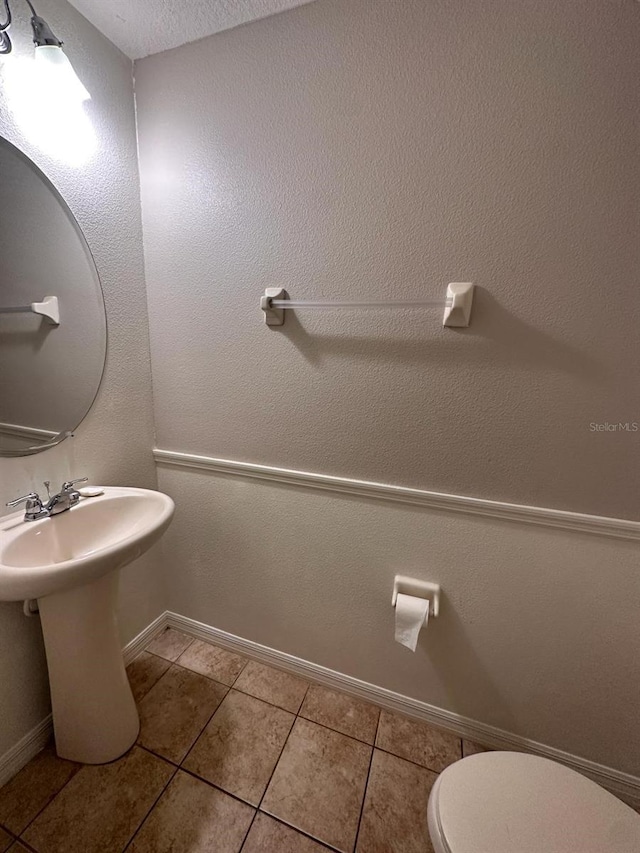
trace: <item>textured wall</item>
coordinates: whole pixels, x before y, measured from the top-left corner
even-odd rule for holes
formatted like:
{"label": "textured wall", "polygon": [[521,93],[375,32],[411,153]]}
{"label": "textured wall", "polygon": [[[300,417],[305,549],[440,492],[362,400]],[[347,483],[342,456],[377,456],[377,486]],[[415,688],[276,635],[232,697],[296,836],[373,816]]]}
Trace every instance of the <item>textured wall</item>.
{"label": "textured wall", "polygon": [[[41,487],[45,478],[57,482],[71,474],[89,476],[94,482],[154,487],[157,483],[150,451],[153,440],[150,373],[139,203],[134,111],[130,62],[63,0],[39,3],[38,9],[65,43],[65,48],[93,97],[87,108],[99,142],[95,156],[81,168],[66,166],[34,145],[14,119],[6,101],[6,87],[0,84],[0,133],[30,156],[59,189],[83,228],[101,276],[107,309],[109,338],[106,372],[98,401],[77,432],[73,445],[68,441],[53,450],[22,459],[0,459],[0,507],[10,498]],[[49,701],[38,619],[24,619],[20,604],[0,604],[0,756],[45,716]],[[124,639],[129,639],[164,609],[156,556],[152,555],[123,571],[120,619]],[[27,15],[21,7],[16,13],[14,55],[0,61],[2,71],[16,58],[32,51]]]}
{"label": "textured wall", "polygon": [[[320,0],[305,7],[136,63],[136,82],[157,437],[159,447],[449,492],[637,519],[639,434],[591,433],[590,422],[638,420],[638,358],[637,122],[640,10],[634,3],[563,2]],[[423,511],[195,472],[160,469],[160,486],[176,498],[177,516],[163,542],[169,559],[169,601],[173,610],[248,638],[619,768],[639,774],[636,710],[638,639],[634,606],[640,592],[637,545],[559,531]],[[480,287],[470,330],[442,330],[438,314],[300,313],[278,331],[264,327],[257,303],[264,286],[282,284],[295,296],[416,298],[442,295],[447,281],[472,280]],[[398,571],[443,583],[443,612],[413,656],[392,642],[391,579]]]}
{"label": "textured wall", "polygon": [[[175,569],[168,575],[170,607],[175,611],[230,632],[474,719],[640,776],[640,736],[638,730],[638,662],[640,658],[638,544],[496,520],[426,510],[239,478],[159,467],[159,486],[176,500],[176,516],[163,541],[167,563]],[[415,655],[394,642],[393,579],[396,572],[441,583],[443,592],[441,615],[422,632]]]}
{"label": "textured wall", "polygon": [[[149,285],[157,440],[162,447],[475,496],[637,519],[640,467],[628,464],[640,445],[638,433],[591,432],[591,422],[639,421],[639,386],[630,365],[638,363],[638,102],[640,10],[634,3],[425,0],[324,0],[143,60],[136,65],[147,275]],[[293,296],[420,298],[443,295],[447,282],[470,280],[479,286],[472,325],[468,331],[443,330],[439,313],[301,313],[278,332],[264,328],[257,305],[264,286],[284,285]]]}

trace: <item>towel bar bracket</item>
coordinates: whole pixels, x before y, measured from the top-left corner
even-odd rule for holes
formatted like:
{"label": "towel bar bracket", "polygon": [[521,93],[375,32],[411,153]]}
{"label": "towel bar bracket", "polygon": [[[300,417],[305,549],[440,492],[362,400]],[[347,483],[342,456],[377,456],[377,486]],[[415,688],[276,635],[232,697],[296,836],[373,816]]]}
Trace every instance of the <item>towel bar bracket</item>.
{"label": "towel bar bracket", "polygon": [[282,326],[284,323],[284,309],[271,306],[272,300],[284,300],[288,299],[288,295],[285,289],[272,287],[273,288],[266,288],[265,292],[260,301],[260,307],[264,314],[264,322],[269,326]]}
{"label": "towel bar bracket", "polygon": [[40,302],[34,302],[28,305],[2,308],[0,306],[0,314],[27,313],[32,313],[44,317],[45,321],[50,324],[56,326],[60,324],[60,316],[58,300],[56,296],[47,296]]}

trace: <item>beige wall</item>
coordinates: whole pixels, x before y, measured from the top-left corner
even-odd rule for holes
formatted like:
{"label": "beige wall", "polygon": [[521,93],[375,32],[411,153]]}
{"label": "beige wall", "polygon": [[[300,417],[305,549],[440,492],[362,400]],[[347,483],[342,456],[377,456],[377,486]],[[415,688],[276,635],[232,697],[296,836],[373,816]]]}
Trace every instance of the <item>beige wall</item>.
{"label": "beige wall", "polygon": [[[634,3],[476,0],[386,2],[382,0],[322,0],[139,62],[136,66],[147,273],[150,298],[157,440],[161,447],[467,495],[638,519],[640,433],[591,432],[590,423],[640,421],[638,362],[638,101],[640,16]],[[264,328],[257,305],[265,286],[284,285],[294,297],[441,297],[448,282],[472,280],[480,288],[469,331],[442,330],[440,312],[370,313],[302,312],[279,332]]]}
{"label": "beige wall", "polygon": [[[562,2],[322,0],[135,64],[145,248],[150,314],[157,444],[163,448],[459,494],[638,519],[638,434],[592,433],[590,422],[639,421],[637,372],[638,344],[637,136],[640,16],[634,3]],[[639,775],[636,696],[638,636],[634,607],[640,592],[637,544],[562,531],[432,512],[203,473],[161,468],[159,485],[177,499],[177,516],[166,538],[170,607],[187,616],[479,720]],[[470,330],[442,330],[438,313],[300,313],[278,331],[264,327],[257,303],[265,286],[284,285],[294,297],[440,297],[448,281],[473,280],[479,289]],[[391,581],[397,571],[442,582],[445,595],[441,619],[429,629],[414,656],[392,642]]]}
{"label": "beige wall", "polygon": [[[77,432],[73,445],[67,441],[55,449],[31,457],[0,460],[0,513],[9,499],[34,489],[41,490],[45,478],[55,483],[71,475],[88,475],[94,482],[154,487],[157,481],[150,451],[153,440],[150,373],[137,170],[131,63],[63,0],[40,2],[37,8],[64,41],[68,54],[93,97],[88,110],[97,135],[98,147],[93,159],[80,168],[64,165],[31,143],[8,109],[5,86],[0,85],[0,133],[34,160],[61,192],[84,230],[102,279],[108,317],[109,347],[106,371],[98,401]],[[46,716],[49,699],[39,621],[23,617],[21,604],[0,604],[0,756]],[[123,639],[130,639],[164,609],[157,555],[150,555],[123,572],[120,616]],[[33,52],[26,12],[16,10],[14,54],[0,62],[0,70],[16,57]]]}
{"label": "beige wall", "polygon": [[[441,512],[210,473],[159,467],[159,486],[176,500],[176,516],[164,539],[170,609],[215,627],[481,722],[640,777],[640,735],[638,731],[638,663],[640,659],[638,543],[484,518]],[[394,641],[393,580],[396,573],[441,583],[443,594],[441,613],[421,635],[415,655]]]}

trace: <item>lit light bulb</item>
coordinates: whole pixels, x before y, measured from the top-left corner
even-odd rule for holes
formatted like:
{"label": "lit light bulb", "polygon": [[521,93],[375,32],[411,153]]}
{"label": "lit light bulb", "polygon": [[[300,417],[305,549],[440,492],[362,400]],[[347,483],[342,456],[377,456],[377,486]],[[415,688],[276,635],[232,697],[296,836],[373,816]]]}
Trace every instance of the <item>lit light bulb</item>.
{"label": "lit light bulb", "polygon": [[[44,19],[37,15],[31,1],[26,1],[32,13],[31,22],[35,52],[34,58],[10,56],[0,67],[0,72],[6,92],[9,106],[26,137],[56,159],[78,166],[87,161],[95,151],[97,142],[93,126],[84,111],[84,104],[91,96],[78,77],[62,48],[62,44]],[[0,54],[11,54],[11,40],[7,32],[11,19],[8,0],[4,0],[8,21],[0,37]]]}
{"label": "lit light bulb", "polygon": [[59,85],[52,79],[43,79],[42,66],[37,70],[35,58],[14,56],[10,60],[2,64],[1,75],[9,107],[25,138],[55,159],[76,167],[83,165],[94,155],[97,145],[97,138],[90,119],[85,113],[85,105],[78,96],[62,97]]}
{"label": "lit light bulb", "polygon": [[38,80],[38,84],[48,88],[52,97],[61,98],[67,101],[83,102],[91,99],[91,95],[82,83],[73,68],[72,64],[59,46],[50,44],[35,46],[35,67]]}

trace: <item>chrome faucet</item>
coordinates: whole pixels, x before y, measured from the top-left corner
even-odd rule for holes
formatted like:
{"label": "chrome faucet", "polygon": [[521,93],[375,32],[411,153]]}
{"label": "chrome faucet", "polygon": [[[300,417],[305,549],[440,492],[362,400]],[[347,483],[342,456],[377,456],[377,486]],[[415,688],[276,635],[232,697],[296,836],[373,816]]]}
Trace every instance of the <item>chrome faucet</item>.
{"label": "chrome faucet", "polygon": [[35,491],[7,503],[7,507],[13,508],[24,502],[26,503],[24,521],[32,521],[53,516],[65,511],[76,505],[80,498],[80,493],[74,488],[75,484],[87,481],[87,477],[66,481],[62,484],[60,492],[50,497],[49,492],[49,480],[44,483],[47,489],[48,498],[45,504]]}

